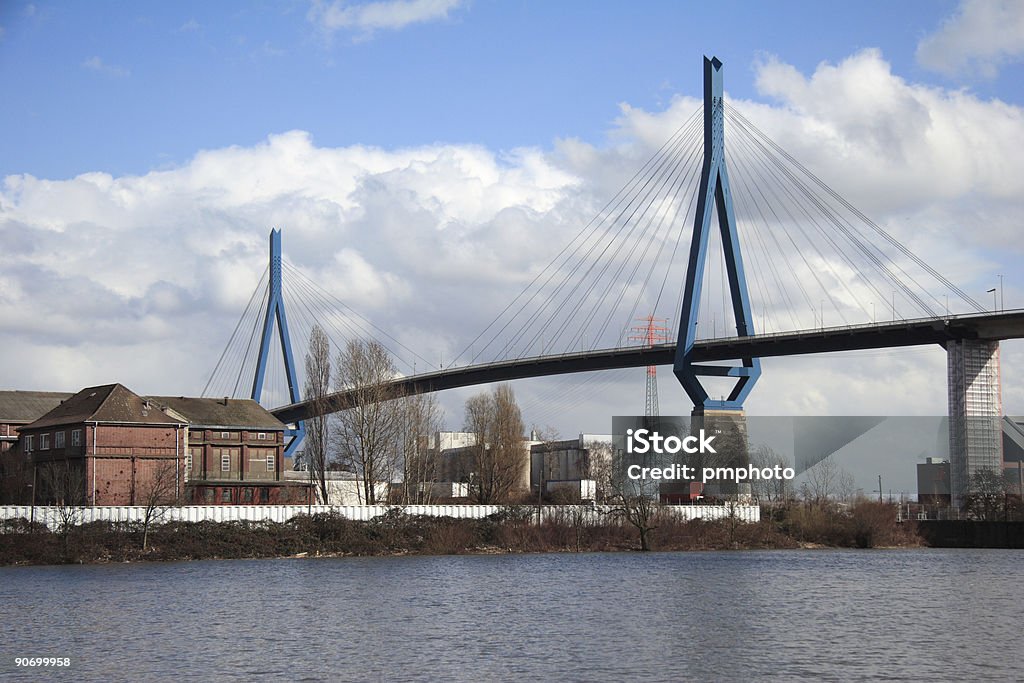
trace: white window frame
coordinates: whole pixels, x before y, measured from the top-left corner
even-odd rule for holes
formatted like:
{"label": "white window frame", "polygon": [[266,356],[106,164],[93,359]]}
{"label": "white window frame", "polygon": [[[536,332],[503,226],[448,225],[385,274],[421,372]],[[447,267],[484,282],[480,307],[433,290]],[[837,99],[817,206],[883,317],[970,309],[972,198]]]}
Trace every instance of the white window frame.
{"label": "white window frame", "polygon": [[66,444],[66,431],[58,431],[54,433],[54,448],[59,449],[64,448]]}
{"label": "white window frame", "polygon": [[33,450],[34,444],[33,445],[34,439],[34,435],[25,435],[24,440],[25,438],[25,451],[30,452]]}
{"label": "white window frame", "polygon": [[274,472],[275,470],[276,458],[274,453],[271,453],[266,456],[267,472]]}
{"label": "white window frame", "polygon": [[266,440],[267,438],[267,433],[265,432],[258,432],[256,436],[257,440]]}
{"label": "white window frame", "polygon": [[220,432],[220,437],[222,440],[225,439],[230,439],[232,436],[231,432],[225,432],[227,431],[223,432]]}
{"label": "white window frame", "polygon": [[71,446],[81,446],[82,442],[82,429],[76,429],[72,431]]}
{"label": "white window frame", "polygon": [[221,453],[221,472],[230,472],[231,468],[231,453]]}
{"label": "white window frame", "polygon": [[50,433],[41,433],[40,436],[40,450],[50,450]]}

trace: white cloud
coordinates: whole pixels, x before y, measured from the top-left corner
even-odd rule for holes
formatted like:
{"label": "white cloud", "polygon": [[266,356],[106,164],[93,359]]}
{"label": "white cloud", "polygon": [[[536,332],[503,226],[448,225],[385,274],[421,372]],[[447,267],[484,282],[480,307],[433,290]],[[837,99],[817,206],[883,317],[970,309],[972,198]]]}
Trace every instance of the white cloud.
{"label": "white cloud", "polygon": [[326,3],[321,0],[315,0],[307,16],[323,30],[329,33],[343,29],[371,33],[378,30],[399,30],[413,24],[447,19],[451,11],[463,4],[463,0],[388,0],[359,4],[338,0]]}
{"label": "white cloud", "polygon": [[1024,113],[1020,108],[995,101],[985,101],[962,91],[951,91],[910,83],[895,75],[877,50],[864,50],[835,65],[823,63],[807,78],[792,67],[771,58],[757,68],[758,91],[780,101],[781,108],[746,102],[735,103],[786,149],[812,167],[824,180],[844,183],[844,192],[862,209],[888,212],[923,208],[936,201],[952,201],[977,194],[998,201],[1012,201],[1024,192],[1024,158],[1010,151],[1016,140],[1024,139]]}
{"label": "white cloud", "polygon": [[99,56],[93,56],[82,62],[81,66],[89,70],[109,76],[121,78],[126,77],[130,75],[130,70],[120,66],[105,63]]}
{"label": "white cloud", "polygon": [[[321,148],[302,130],[273,135],[255,146],[202,150],[181,167],[121,178],[97,172],[59,181],[12,174],[0,184],[0,241],[6,264],[0,275],[0,375],[6,388],[75,390],[86,384],[120,380],[139,392],[198,393],[265,267],[267,231],[283,227],[285,256],[315,282],[433,362],[448,360],[469,342],[697,107],[697,99],[679,96],[661,113],[623,106],[608,147],[561,139],[552,151],[525,148],[502,154],[477,145],[427,145],[389,150],[362,146]],[[774,59],[758,65],[758,87],[776,103],[733,101],[734,105],[806,165],[958,282],[978,282],[996,272],[1007,274],[1007,300],[1012,306],[1022,293],[1008,266],[1019,259],[1016,235],[1024,178],[1015,140],[1024,139],[1024,116],[1018,107],[908,82],[894,74],[879,52],[865,51],[806,75]],[[750,399],[751,411],[850,412],[942,412],[944,403],[942,354],[768,360],[763,380]],[[575,393],[560,431],[607,431],[605,417],[642,407],[643,379],[638,376]],[[1006,409],[1024,413],[1024,393],[1016,384],[1019,348],[1007,343],[1003,353]],[[689,412],[681,392],[668,372],[662,378],[662,412]],[[522,388],[524,402],[543,409],[542,391]],[[461,406],[449,403],[449,426],[460,426]],[[289,311],[293,329],[299,328],[306,311]],[[527,421],[556,422],[557,416],[536,418],[527,413]]]}
{"label": "white cloud", "polygon": [[1018,61],[1024,56],[1024,4],[1018,0],[962,0],[957,12],[945,22],[938,31],[924,38],[919,42],[916,55],[918,62],[926,68],[952,76],[976,73],[986,78],[994,78],[1002,64]]}

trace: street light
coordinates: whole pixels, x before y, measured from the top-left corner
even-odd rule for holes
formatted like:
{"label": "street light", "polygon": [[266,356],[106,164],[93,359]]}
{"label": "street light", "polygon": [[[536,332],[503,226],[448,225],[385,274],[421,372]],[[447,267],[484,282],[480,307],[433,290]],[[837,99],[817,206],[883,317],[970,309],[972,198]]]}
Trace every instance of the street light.
{"label": "street light", "polygon": [[993,312],[998,311],[998,305],[997,300],[996,287],[991,289],[987,290],[987,293],[992,293],[994,302],[993,308]]}

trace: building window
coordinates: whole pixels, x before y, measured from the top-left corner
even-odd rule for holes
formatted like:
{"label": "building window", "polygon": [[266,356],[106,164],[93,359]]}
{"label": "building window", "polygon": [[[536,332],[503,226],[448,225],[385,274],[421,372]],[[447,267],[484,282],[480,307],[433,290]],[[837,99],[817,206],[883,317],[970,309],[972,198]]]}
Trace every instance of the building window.
{"label": "building window", "polygon": [[220,434],[220,438],[223,439],[230,439],[231,437],[231,432],[221,432]]}
{"label": "building window", "polygon": [[54,448],[65,448],[65,439],[66,431],[54,432]]}
{"label": "building window", "polygon": [[270,498],[269,493],[269,489],[265,487],[260,487],[260,503],[265,504],[269,503]]}
{"label": "building window", "polygon": [[48,433],[40,434],[40,450],[49,450],[50,446],[50,436]]}
{"label": "building window", "polygon": [[193,459],[191,452],[185,454],[185,469],[186,475],[192,471]]}
{"label": "building window", "polygon": [[267,472],[275,472],[275,458],[274,454],[269,454],[266,458]]}
{"label": "building window", "polygon": [[215,500],[215,490],[212,488],[204,488],[203,491],[203,498],[205,503],[209,504],[213,504]]}
{"label": "building window", "polygon": [[230,454],[226,453],[221,455],[221,472],[229,472],[231,468],[231,459]]}
{"label": "building window", "polygon": [[34,439],[33,435],[27,435],[24,437],[25,449],[26,452],[31,452],[33,449],[33,443]]}
{"label": "building window", "polygon": [[253,488],[247,486],[243,491],[243,495],[242,502],[245,503],[253,503]]}
{"label": "building window", "polygon": [[82,442],[82,429],[77,429],[72,431],[72,446],[81,446]]}
{"label": "building window", "polygon": [[223,488],[221,492],[221,503],[232,503],[232,488]]}
{"label": "building window", "polygon": [[268,435],[264,432],[260,432],[256,434],[257,440],[266,440]]}

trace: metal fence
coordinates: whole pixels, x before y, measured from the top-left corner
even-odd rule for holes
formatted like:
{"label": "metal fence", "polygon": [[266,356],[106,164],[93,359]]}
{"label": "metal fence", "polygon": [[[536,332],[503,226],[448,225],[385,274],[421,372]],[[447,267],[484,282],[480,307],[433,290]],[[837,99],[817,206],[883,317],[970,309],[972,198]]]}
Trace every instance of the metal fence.
{"label": "metal fence", "polygon": [[[460,505],[409,505],[399,506],[377,505],[348,506],[306,505],[223,505],[219,506],[184,506],[159,509],[153,521],[159,523],[172,521],[199,522],[271,521],[282,523],[298,515],[332,513],[357,521],[368,521],[394,510],[410,515],[421,515],[467,519],[479,519],[507,511],[517,511],[522,515],[537,518],[538,506]],[[49,506],[0,506],[0,520],[24,519],[46,524],[52,530],[58,530],[65,519],[74,524],[84,524],[99,521],[119,523],[144,522],[147,508],[138,506],[102,506],[77,508],[72,510]],[[712,520],[732,518],[744,522],[752,523],[760,521],[760,508],[755,505],[697,505],[693,506],[659,506],[659,510],[685,520],[701,519]],[[578,505],[546,505],[539,508],[541,520],[595,523],[606,519],[613,510],[610,506]]]}

